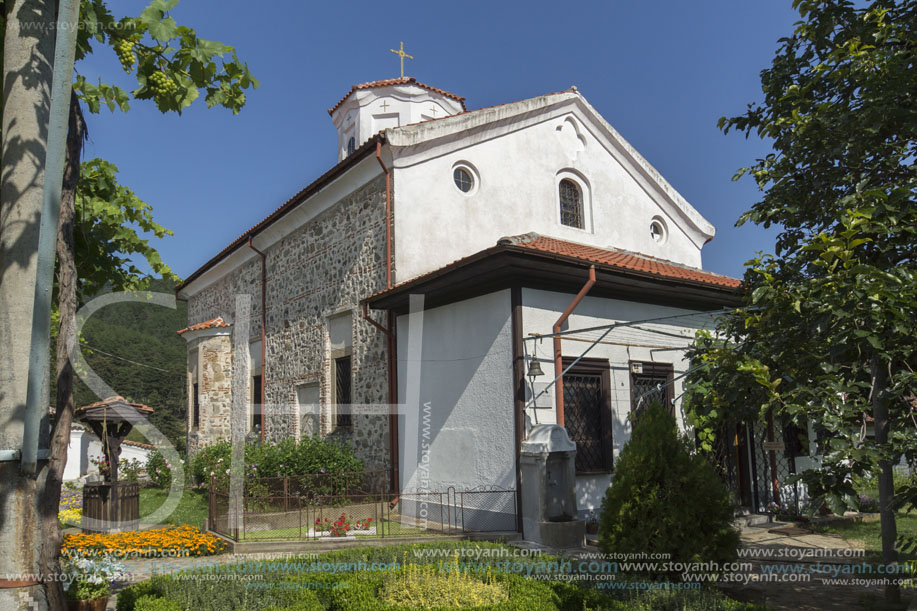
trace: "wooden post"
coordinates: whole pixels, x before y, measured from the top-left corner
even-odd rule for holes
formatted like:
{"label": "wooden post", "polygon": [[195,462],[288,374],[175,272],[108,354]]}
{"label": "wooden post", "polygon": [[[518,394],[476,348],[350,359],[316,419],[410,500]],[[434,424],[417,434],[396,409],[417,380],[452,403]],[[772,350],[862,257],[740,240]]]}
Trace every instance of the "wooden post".
{"label": "wooden post", "polygon": [[288,485],[289,479],[288,475],[285,475],[283,483],[284,505],[284,512],[288,512]]}

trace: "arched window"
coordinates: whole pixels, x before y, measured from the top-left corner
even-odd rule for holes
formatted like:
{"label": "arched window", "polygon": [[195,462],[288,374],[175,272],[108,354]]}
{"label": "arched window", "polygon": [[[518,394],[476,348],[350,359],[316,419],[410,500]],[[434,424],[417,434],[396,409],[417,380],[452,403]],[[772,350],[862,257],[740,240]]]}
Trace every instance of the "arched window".
{"label": "arched window", "polygon": [[560,219],[562,224],[568,226],[583,229],[584,225],[583,200],[581,191],[578,185],[573,181],[569,179],[562,179],[559,184],[560,214]]}
{"label": "arched window", "polygon": [[355,150],[355,139],[354,137],[350,137],[347,143],[347,155],[348,155],[352,154]]}

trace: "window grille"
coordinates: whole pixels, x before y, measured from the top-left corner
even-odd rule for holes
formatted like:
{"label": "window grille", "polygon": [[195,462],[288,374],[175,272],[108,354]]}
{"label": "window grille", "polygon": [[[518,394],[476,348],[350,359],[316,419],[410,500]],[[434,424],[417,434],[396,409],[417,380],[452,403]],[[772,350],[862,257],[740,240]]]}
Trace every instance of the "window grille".
{"label": "window grille", "polygon": [[348,427],[352,426],[352,419],[350,411],[350,406],[352,402],[352,397],[351,393],[352,385],[352,365],[350,356],[346,356],[335,359],[335,392],[336,414],[335,419],[337,427]]}
{"label": "window grille", "polygon": [[610,394],[610,378],[608,362],[600,359],[590,360],[583,359],[563,377],[564,409],[564,423],[571,440],[576,443],[576,455],[575,462],[576,472],[581,474],[594,473],[606,473],[611,470],[613,453],[612,442]]}
{"label": "window grille", "polygon": [[584,228],[583,208],[582,195],[580,189],[572,180],[565,179],[560,182],[559,188],[561,223],[564,225],[582,229]]}
{"label": "window grille", "polygon": [[253,397],[252,402],[252,430],[259,430],[263,428],[263,406],[261,405],[262,383],[262,375],[257,375],[252,378]]}
{"label": "window grille", "polygon": [[674,406],[672,402],[674,395],[674,390],[671,382],[673,378],[673,368],[671,364],[659,363],[642,363],[639,374],[632,369],[631,377],[632,399],[632,410],[637,418],[653,403],[657,401],[674,416]]}
{"label": "window grille", "polygon": [[193,407],[192,426],[196,428],[199,427],[200,421],[200,408],[199,391],[199,387],[198,383],[194,383],[192,392],[193,394],[192,403]]}

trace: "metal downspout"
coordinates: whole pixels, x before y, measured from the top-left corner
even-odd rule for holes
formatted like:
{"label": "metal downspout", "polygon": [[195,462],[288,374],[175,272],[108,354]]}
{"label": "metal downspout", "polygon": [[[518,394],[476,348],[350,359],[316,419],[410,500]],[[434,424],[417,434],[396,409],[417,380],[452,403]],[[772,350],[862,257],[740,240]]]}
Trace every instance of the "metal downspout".
{"label": "metal downspout", "polygon": [[375,155],[385,175],[385,191],[386,221],[386,288],[391,288],[392,284],[391,243],[391,223],[392,217],[391,194],[391,174],[382,159],[381,152],[381,142],[377,141]]}
{"label": "metal downspout", "polygon": [[265,400],[266,379],[265,375],[266,363],[265,359],[266,341],[266,254],[254,247],[252,243],[252,235],[248,235],[248,246],[261,257],[261,386],[259,399],[262,412],[261,441],[264,443],[267,419],[265,412]]}
{"label": "metal downspout", "polygon": [[551,330],[555,335],[553,339],[555,374],[556,381],[555,385],[556,401],[556,421],[559,426],[564,426],[564,416],[563,373],[561,337],[555,334],[561,333],[561,327],[596,282],[595,269],[594,265],[589,267],[589,278],[585,284],[567,308],[557,320]]}
{"label": "metal downspout", "polygon": [[[387,313],[389,328],[386,329],[368,317],[368,311],[364,303],[364,318],[384,332],[387,338],[387,361],[389,396],[389,434],[390,456],[392,487],[397,492],[399,487],[398,476],[397,391],[396,380],[394,318],[391,312]],[[382,159],[381,150],[381,141],[377,141],[375,156],[385,175],[385,225],[386,237],[385,241],[386,281],[386,288],[392,288],[392,210],[391,187],[391,172]]]}

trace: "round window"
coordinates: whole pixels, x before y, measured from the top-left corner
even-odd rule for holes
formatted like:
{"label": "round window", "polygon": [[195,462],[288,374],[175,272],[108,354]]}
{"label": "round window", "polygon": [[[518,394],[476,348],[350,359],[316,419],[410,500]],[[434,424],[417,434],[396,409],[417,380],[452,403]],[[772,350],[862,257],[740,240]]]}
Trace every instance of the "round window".
{"label": "round window", "polygon": [[650,234],[652,238],[656,243],[661,244],[665,242],[666,238],[666,230],[664,222],[660,219],[652,219],[650,227]]}
{"label": "round window", "polygon": [[456,167],[453,172],[453,176],[454,182],[457,188],[464,193],[468,193],[474,188],[474,180],[473,176],[469,170],[463,167]]}

